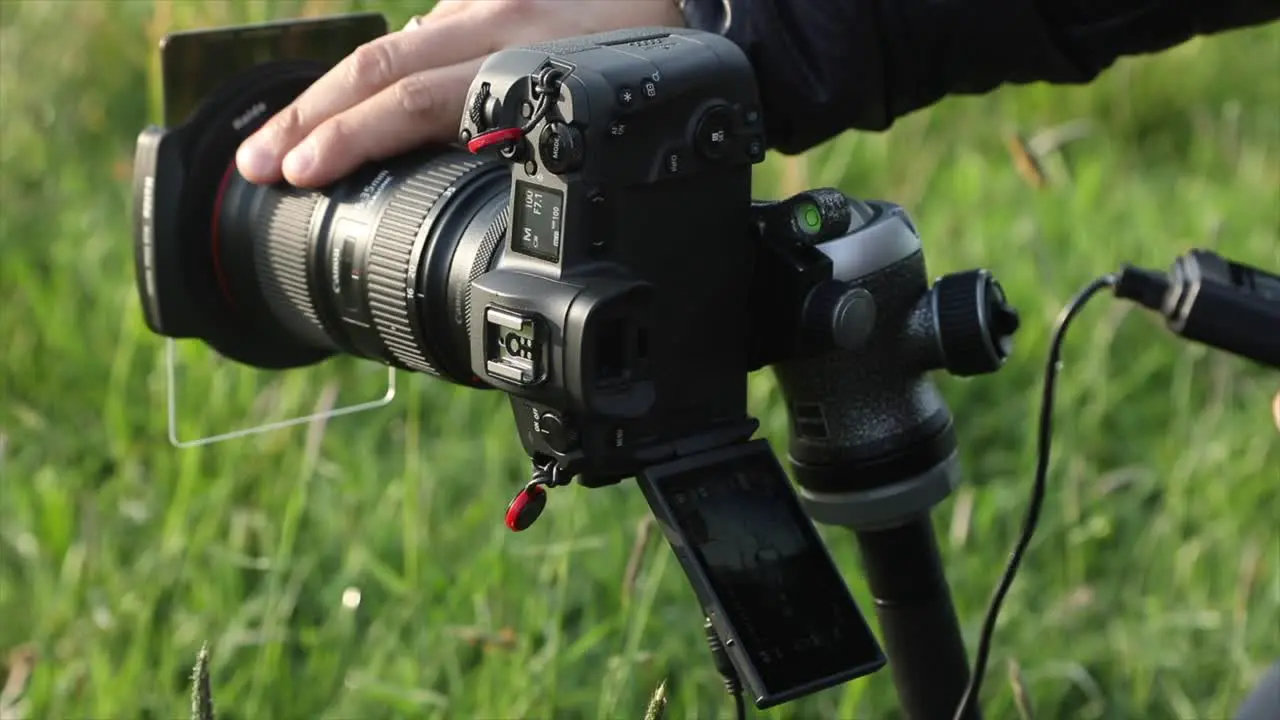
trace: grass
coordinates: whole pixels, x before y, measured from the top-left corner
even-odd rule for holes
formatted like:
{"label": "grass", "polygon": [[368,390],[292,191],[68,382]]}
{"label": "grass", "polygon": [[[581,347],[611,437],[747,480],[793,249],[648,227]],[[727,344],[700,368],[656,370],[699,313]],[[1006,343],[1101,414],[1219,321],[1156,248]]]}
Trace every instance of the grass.
{"label": "grass", "polygon": [[[559,491],[536,529],[513,536],[499,518],[527,472],[504,398],[401,375],[395,408],[202,448],[178,451],[165,442],[163,345],[145,330],[132,285],[128,176],[133,140],[151,112],[147,84],[155,41],[166,29],[341,9],[334,3],[209,2],[153,6],[147,2],[4,2],[0,11],[0,652],[11,648],[9,673],[31,672],[22,686],[29,717],[172,718],[190,704],[190,664],[207,639],[218,718],[638,718],[663,679],[671,718],[724,718],[730,707],[702,644],[698,608],[666,546],[649,540],[634,571],[624,574],[646,506],[629,488]],[[935,514],[956,599],[970,641],[1019,524],[1033,464],[1033,419],[1050,322],[1075,289],[1125,260],[1160,266],[1189,245],[1206,245],[1261,266],[1280,268],[1280,74],[1280,27],[1194,42],[1161,56],[1121,62],[1090,88],[1025,87],[944,103],[878,135],[847,135],[793,162],[774,157],[759,177],[762,198],[813,184],[906,204],[922,228],[934,275],[980,265],[994,270],[1025,317],[1015,356],[996,377],[941,383],[958,419],[968,483]],[[985,698],[990,717],[1016,717],[1028,702],[1038,718],[1225,718],[1280,648],[1280,537],[1275,523],[1280,439],[1268,422],[1268,400],[1280,383],[1249,365],[1169,338],[1147,317],[1101,302],[1086,311],[1067,347],[1050,494],[1040,533],[1003,614]],[[380,370],[349,362],[280,378],[236,371],[185,349],[185,436],[379,395]],[[1035,189],[1016,171],[1004,138],[1083,117],[1094,133],[1069,147],[1070,180]],[[890,676],[885,672],[767,713],[772,717],[896,717]],[[785,417],[769,373],[752,378],[753,404],[777,450],[785,450]],[[843,532],[823,531],[868,613],[852,542]],[[397,5],[387,14],[397,27],[414,8]]]}

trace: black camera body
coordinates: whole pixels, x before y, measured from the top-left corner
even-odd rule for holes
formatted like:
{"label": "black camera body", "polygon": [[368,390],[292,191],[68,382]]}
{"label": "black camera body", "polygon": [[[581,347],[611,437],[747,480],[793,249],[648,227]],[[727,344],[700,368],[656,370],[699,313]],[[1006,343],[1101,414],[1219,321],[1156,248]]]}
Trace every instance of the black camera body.
{"label": "black camera body", "polygon": [[[810,519],[855,529],[868,553],[868,575],[885,619],[887,644],[932,661],[895,670],[928,687],[936,667],[965,663],[926,514],[954,485],[956,445],[951,416],[927,372],[944,368],[960,376],[992,372],[1002,365],[1018,320],[993,278],[982,270],[953,274],[929,285],[921,239],[905,210],[891,203],[858,201],[832,189],[807,190],[780,202],[752,201],[752,167],[764,158],[766,143],[753,67],[743,50],[719,35],[683,29],[640,28],[504,50],[489,56],[469,89],[456,147],[426,147],[366,166],[321,191],[250,184],[234,168],[238,145],[329,69],[336,49],[377,25],[364,16],[207,31],[189,37],[185,67],[198,67],[204,46],[267,43],[248,56],[276,58],[212,78],[200,92],[179,81],[185,98],[203,98],[177,127],[144,129],[138,141],[134,175],[136,282],[150,329],[171,338],[197,338],[236,362],[270,370],[300,367],[343,353],[508,396],[534,476],[507,510],[507,526],[522,531],[546,502],[546,488],[572,481],[592,488],[634,477],[692,584],[716,640],[758,707],[772,706],[877,670],[886,660]],[[767,365],[776,370],[791,420],[790,458],[801,490],[799,497],[747,407],[748,374]],[[940,626],[920,625],[914,603],[922,597]],[[309,44],[286,39],[313,37],[316,53],[283,53]],[[895,562],[907,554],[917,558],[910,573]],[[951,702],[957,692],[948,686],[932,702]]]}
{"label": "black camera body", "polygon": [[[975,718],[967,659],[928,513],[958,481],[953,417],[928,373],[942,368],[959,377],[995,372],[1006,359],[1019,319],[991,274],[975,269],[928,281],[923,244],[904,208],[815,188],[776,203],[751,200],[752,170],[766,148],[753,69],[743,50],[717,34],[666,28],[634,29],[504,50],[487,59],[469,90],[457,147],[426,147],[364,167],[321,191],[249,184],[234,168],[239,144],[355,48],[385,33],[385,18],[364,14],[177,33],[161,45],[167,128],[149,127],[138,138],[134,176],[136,280],[148,327],[161,336],[199,339],[236,363],[283,370],[346,354],[508,395],[534,476],[507,509],[507,526],[523,531],[546,503],[545,489],[571,481],[595,487],[634,477],[695,592],[725,686],[765,709],[873,672],[887,661],[818,534],[812,520],[854,530],[906,716]],[[1174,333],[1276,366],[1279,277],[1197,250],[1166,274],[1132,267],[1094,283],[1064,314],[1060,329],[1095,289],[1105,286],[1164,315]],[[768,366],[776,372],[790,422],[789,458],[799,494],[747,411],[747,373]]]}
{"label": "black camera body", "polygon": [[470,92],[460,134],[464,142],[499,129],[528,126],[520,139],[505,145],[500,155],[511,164],[510,220],[495,267],[472,281],[469,314],[472,372],[510,395],[522,443],[531,457],[555,459],[563,471],[590,485],[626,478],[651,465],[703,448],[749,437],[756,427],[746,416],[750,292],[756,253],[750,210],[752,164],[763,158],[764,142],[755,80],[741,50],[722,37],[656,28],[542,44],[495,54],[483,65]]}

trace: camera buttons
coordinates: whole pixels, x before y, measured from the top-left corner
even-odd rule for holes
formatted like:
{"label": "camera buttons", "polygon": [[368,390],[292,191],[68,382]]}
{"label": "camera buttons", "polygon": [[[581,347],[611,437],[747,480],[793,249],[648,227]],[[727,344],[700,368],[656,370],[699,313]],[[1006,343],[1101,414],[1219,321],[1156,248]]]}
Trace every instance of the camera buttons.
{"label": "camera buttons", "polygon": [[686,164],[685,153],[678,149],[669,149],[662,154],[662,161],[661,174],[668,176],[680,175],[685,169]]}
{"label": "camera buttons", "polygon": [[543,165],[549,172],[558,175],[574,171],[581,166],[584,153],[582,133],[574,127],[560,123],[555,123],[545,127],[539,137],[539,152]]}
{"label": "camera buttons", "polygon": [[648,101],[656,99],[659,93],[659,84],[653,77],[658,75],[655,72],[654,76],[648,76],[641,79],[635,87],[628,85],[621,86],[617,91],[617,103],[622,110],[633,110],[641,101]]}
{"label": "camera buttons", "polygon": [[699,120],[695,132],[694,144],[699,154],[710,160],[717,160],[725,156],[729,147],[733,124],[733,115],[727,106],[716,106],[706,111]]}

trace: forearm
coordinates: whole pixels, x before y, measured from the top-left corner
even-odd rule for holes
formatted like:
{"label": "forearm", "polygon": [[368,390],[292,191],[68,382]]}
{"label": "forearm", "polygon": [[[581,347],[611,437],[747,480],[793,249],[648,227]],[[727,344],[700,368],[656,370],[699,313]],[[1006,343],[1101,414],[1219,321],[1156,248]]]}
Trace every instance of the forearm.
{"label": "forearm", "polygon": [[1192,37],[1280,19],[1280,0],[976,0],[685,0],[686,15],[692,27],[714,31],[722,29],[749,54],[759,77],[770,146],[785,152],[800,152],[847,129],[884,130],[902,116],[953,95],[986,93],[1001,85],[1040,82],[1077,84],[1089,82],[1121,56],[1160,51]]}

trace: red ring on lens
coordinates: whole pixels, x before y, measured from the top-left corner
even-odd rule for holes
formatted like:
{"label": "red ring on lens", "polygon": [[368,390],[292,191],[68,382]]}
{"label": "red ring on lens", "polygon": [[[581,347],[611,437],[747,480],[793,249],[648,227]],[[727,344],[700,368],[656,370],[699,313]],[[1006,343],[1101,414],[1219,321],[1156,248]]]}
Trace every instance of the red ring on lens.
{"label": "red ring on lens", "polygon": [[211,224],[211,249],[214,274],[225,298],[234,309],[236,305],[221,263],[220,252],[220,218],[226,194],[232,174],[237,169],[234,155],[229,163],[219,184],[214,203]]}

